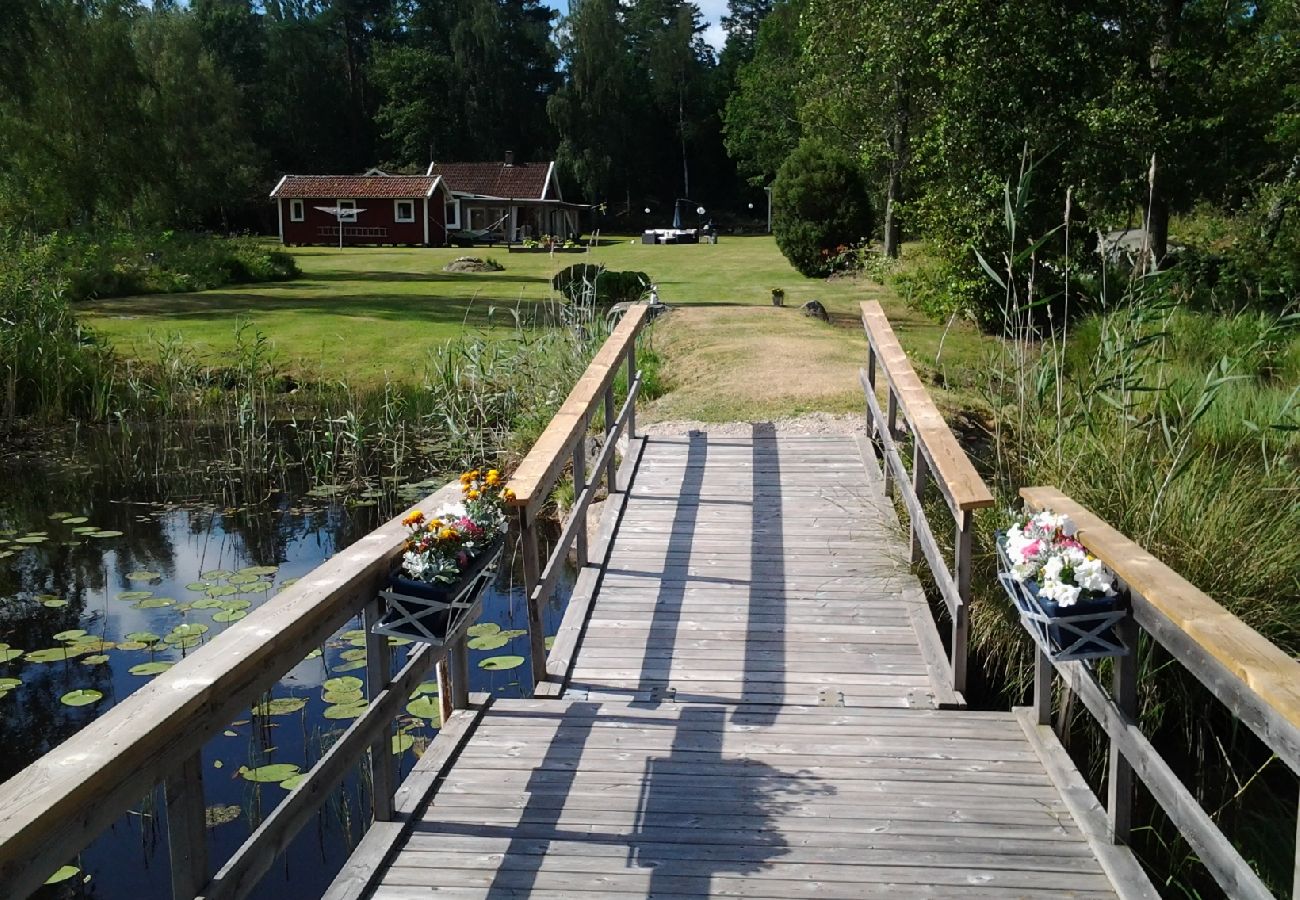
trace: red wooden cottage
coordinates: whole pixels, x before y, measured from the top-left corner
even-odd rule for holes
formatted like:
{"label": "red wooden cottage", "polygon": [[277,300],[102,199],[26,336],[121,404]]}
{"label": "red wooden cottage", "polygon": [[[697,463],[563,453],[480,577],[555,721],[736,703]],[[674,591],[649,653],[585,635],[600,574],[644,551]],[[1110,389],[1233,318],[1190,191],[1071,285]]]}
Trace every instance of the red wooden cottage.
{"label": "red wooden cottage", "polygon": [[[425,175],[391,175],[374,169],[360,176],[285,175],[269,195],[277,203],[280,240],[285,245],[339,245],[339,225],[344,245],[387,245],[446,246],[456,232],[490,233],[493,239],[510,242],[546,235],[565,237],[578,233],[577,210],[583,207],[563,201],[553,162],[515,164],[511,153],[500,163],[432,163]],[[355,210],[339,222],[338,210]]]}

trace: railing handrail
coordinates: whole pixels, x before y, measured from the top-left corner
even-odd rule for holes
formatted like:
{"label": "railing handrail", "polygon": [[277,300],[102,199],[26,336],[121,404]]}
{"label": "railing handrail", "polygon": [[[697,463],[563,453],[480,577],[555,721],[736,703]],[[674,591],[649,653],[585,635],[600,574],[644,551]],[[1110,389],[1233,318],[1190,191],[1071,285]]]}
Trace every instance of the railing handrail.
{"label": "railing handrail", "polygon": [[649,306],[636,303],[627,310],[570,392],[556,414],[510,478],[507,487],[514,493],[513,505],[523,510],[528,518],[532,518],[545,500],[571,456],[574,444],[585,434],[587,422],[595,407],[613,383],[624,355],[632,348],[649,312]]}
{"label": "railing handrail", "polygon": [[[1020,493],[1030,511],[1048,510],[1068,515],[1078,527],[1078,540],[1120,578],[1133,595],[1135,619],[1181,664],[1216,693],[1289,766],[1300,774],[1300,663],[1128,537],[1056,487],[1023,487]],[[1184,636],[1186,640],[1169,640],[1171,629]]]}
{"label": "railing handrail", "polygon": [[[224,631],[0,786],[0,897],[24,897],[39,887],[48,875],[71,858],[160,783],[170,780],[194,760],[207,740],[249,708],[288,671],[374,600],[401,550],[406,536],[400,514],[327,560],[270,601]],[[459,485],[452,483],[410,508],[435,507],[459,495]],[[206,883],[206,853],[201,847],[191,848],[203,861],[195,866],[192,896]],[[196,813],[202,838],[202,783],[197,784],[197,802],[188,804],[185,813]],[[175,841],[189,824],[169,822],[169,829]],[[169,819],[173,817],[172,796],[168,796]]]}
{"label": "railing handrail", "polygon": [[994,503],[993,496],[955,437],[913,368],[878,301],[863,301],[861,305],[862,320],[868,340],[899,400],[910,429],[923,446],[934,474],[938,476],[938,484],[955,511],[991,507]]}

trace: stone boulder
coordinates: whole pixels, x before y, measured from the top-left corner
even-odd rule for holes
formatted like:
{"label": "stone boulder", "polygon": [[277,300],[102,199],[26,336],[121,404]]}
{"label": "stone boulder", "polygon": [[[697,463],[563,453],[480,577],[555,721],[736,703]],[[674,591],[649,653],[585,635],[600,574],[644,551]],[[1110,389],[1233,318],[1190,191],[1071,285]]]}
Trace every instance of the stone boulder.
{"label": "stone boulder", "polygon": [[804,316],[817,318],[825,322],[831,321],[829,315],[823,304],[817,300],[811,300],[801,305],[801,311]]}

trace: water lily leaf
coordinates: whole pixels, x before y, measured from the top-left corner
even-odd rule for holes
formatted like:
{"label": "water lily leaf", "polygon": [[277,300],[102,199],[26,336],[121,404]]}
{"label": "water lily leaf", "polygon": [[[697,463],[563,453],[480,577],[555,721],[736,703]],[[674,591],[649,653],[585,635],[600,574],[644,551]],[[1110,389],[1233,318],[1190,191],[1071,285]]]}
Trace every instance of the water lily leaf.
{"label": "water lily leaf", "polygon": [[0,651],[0,663],[8,663],[24,655],[24,650],[13,648],[6,648]]}
{"label": "water lily leaf", "polygon": [[342,672],[355,671],[365,668],[367,664],[366,660],[362,659],[360,660],[348,661],[338,664],[333,667],[333,671]]}
{"label": "water lily leaf", "polygon": [[213,761],[213,769],[220,769],[224,767],[223,761],[219,759]]}
{"label": "water lily leaf", "polygon": [[147,643],[154,643],[160,641],[161,637],[154,633],[146,631],[136,631],[124,635],[129,641],[133,641]]}
{"label": "water lily leaf", "polygon": [[290,587],[300,579],[296,578],[292,578],[286,579],[280,582],[280,588],[282,589]]}
{"label": "water lily leaf", "polygon": [[68,516],[61,521],[65,525],[82,525],[88,521],[87,516]]}
{"label": "water lily leaf", "polygon": [[189,604],[192,609],[206,610],[207,609],[224,609],[222,600],[211,597],[206,597]]}
{"label": "water lily leaf", "polygon": [[44,663],[68,660],[72,655],[68,647],[58,647],[56,648],[47,648],[29,652],[23,656],[25,661],[36,663]]}
{"label": "water lily leaf", "polygon": [[48,515],[49,519],[57,521],[66,519],[72,516],[72,513],[68,512],[55,512]]}
{"label": "water lily leaf", "polygon": [[512,655],[492,657],[482,660],[478,664],[479,668],[492,671],[500,671],[513,669],[522,665],[525,661],[524,657]]}
{"label": "water lily leaf", "polygon": [[246,780],[259,783],[280,783],[302,771],[298,765],[286,763],[264,765],[256,768],[240,767],[239,774]]}
{"label": "water lily leaf", "polygon": [[420,683],[410,694],[410,699],[415,699],[420,696],[427,695],[435,695],[439,693],[439,687],[437,681],[433,680],[429,680]]}
{"label": "water lily leaf", "polygon": [[6,697],[10,694],[13,693],[13,689],[0,689],[0,701]]}
{"label": "water lily leaf", "polygon": [[312,659],[319,658],[323,655],[323,650],[320,648],[316,648],[309,653],[304,657],[303,661],[307,661]]}
{"label": "water lily leaf", "polygon": [[117,649],[125,651],[135,651],[147,649],[152,645],[139,641],[121,641],[117,643]]}
{"label": "water lily leaf", "polygon": [[365,630],[359,629],[351,629],[340,634],[339,638],[345,640],[364,639],[367,633]]}
{"label": "water lily leaf", "polygon": [[367,655],[365,649],[350,649],[340,653],[340,658],[347,661],[365,660]]}
{"label": "water lily leaf", "polygon": [[229,596],[237,593],[237,588],[230,585],[217,585],[207,588],[206,592],[209,597],[218,597]]}
{"label": "water lily leaf", "polygon": [[322,694],[322,698],[325,703],[335,705],[353,705],[363,701],[363,693],[359,690],[354,691],[326,691]]}
{"label": "water lily leaf", "polygon": [[501,637],[504,637],[510,639],[526,635],[527,631],[523,629],[510,629],[508,630],[504,630],[499,633]]}
{"label": "water lily leaf", "polygon": [[544,646],[547,651],[551,650],[556,638],[555,634],[550,636],[546,636],[544,640]]}
{"label": "water lily leaf", "polygon": [[424,719],[435,720],[440,717],[440,705],[436,698],[428,696],[422,696],[407,704],[406,709],[407,713],[413,716]]}
{"label": "water lily leaf", "polygon": [[357,718],[364,713],[367,707],[366,703],[357,703],[355,704],[344,704],[327,706],[323,713],[324,717],[328,719],[336,720]]}
{"label": "water lily leaf", "polygon": [[60,883],[68,880],[80,873],[81,870],[78,867],[70,865],[64,865],[54,872],[45,882],[47,885]]}
{"label": "water lily leaf", "polygon": [[142,676],[147,676],[160,674],[171,668],[175,663],[167,661],[153,661],[146,663],[138,664],[129,668],[128,672],[133,675]]}
{"label": "water lily leaf", "polygon": [[253,605],[250,601],[242,599],[234,599],[221,601],[221,607],[228,611],[247,610]]}
{"label": "water lily leaf", "polygon": [[127,573],[125,577],[130,581],[143,581],[147,582],[162,579],[162,574],[151,571],[141,570]]}
{"label": "water lily leaf", "polygon": [[286,790],[292,790],[296,788],[306,779],[306,773],[300,773],[284,780],[279,785]]}
{"label": "water lily leaf", "polygon": [[391,740],[392,746],[392,751],[395,755],[399,755],[405,752],[414,746],[415,740],[413,736],[405,732],[401,732],[392,736]]}
{"label": "water lily leaf", "polygon": [[479,623],[468,627],[467,634],[471,637],[478,637],[491,635],[499,633],[501,629],[500,625],[493,623]]}
{"label": "water lily leaf", "polygon": [[345,691],[362,690],[364,686],[364,682],[360,679],[352,676],[345,676],[343,677],[331,678],[325,681],[322,686],[327,691]]}
{"label": "water lily leaf", "polygon": [[234,585],[239,585],[250,584],[260,580],[257,575],[237,573],[231,575],[226,579],[229,584]]}
{"label": "water lily leaf", "polygon": [[99,701],[103,696],[102,692],[92,689],[79,689],[64,694],[60,698],[60,702],[67,706],[76,707],[86,706]]}
{"label": "water lily leaf", "polygon": [[407,645],[413,643],[413,640],[409,638],[390,636],[388,639],[388,645],[391,647],[398,647]]}
{"label": "water lily leaf", "polygon": [[277,566],[250,566],[239,569],[236,574],[241,575],[251,575],[257,577],[272,575],[279,571]]}
{"label": "water lily leaf", "polygon": [[72,533],[85,535],[100,531],[99,526],[81,526],[72,529]]}
{"label": "water lily leaf", "polygon": [[206,633],[211,629],[206,624],[198,623],[186,623],[175,626],[164,641],[169,641],[173,636],[178,637],[188,637],[201,635]]}
{"label": "water lily leaf", "polygon": [[81,664],[88,666],[100,665],[107,662],[111,658],[106,654],[95,654],[84,657],[81,661]]}
{"label": "water lily leaf", "polygon": [[149,598],[132,604],[132,607],[138,609],[152,609],[163,608],[175,605],[175,601],[168,598]]}
{"label": "water lily leaf", "polygon": [[189,583],[185,586],[188,591],[199,593],[206,592],[215,586],[214,584],[207,582],[198,581]]}
{"label": "water lily leaf", "polygon": [[108,538],[120,537],[125,533],[119,530],[98,530],[100,531],[87,532],[87,536],[100,539]]}
{"label": "water lily leaf", "polygon": [[224,610],[213,615],[213,622],[229,623],[237,621],[248,616],[247,610],[239,610]]}
{"label": "water lily leaf", "polygon": [[29,545],[39,544],[44,542],[49,539],[43,535],[36,535],[34,534],[14,539],[14,543]]}
{"label": "water lily leaf", "polygon": [[163,640],[171,647],[186,650],[198,647],[202,642],[202,637],[199,635],[181,636],[169,636]]}
{"label": "water lily leaf", "polygon": [[11,677],[7,677],[3,678],[0,678],[0,690],[11,690],[21,685],[23,681],[19,678]]}
{"label": "water lily leaf", "polygon": [[232,571],[223,569],[215,569],[200,573],[199,577],[201,580],[213,582],[227,578],[234,573]]}
{"label": "water lily leaf", "polygon": [[500,634],[492,634],[471,638],[466,642],[469,649],[483,651],[498,649],[508,644],[510,639],[505,637]]}
{"label": "water lily leaf", "polygon": [[69,605],[69,601],[65,599],[54,597],[41,600],[42,606],[49,608],[61,608]]}
{"label": "water lily leaf", "polygon": [[238,805],[217,805],[209,807],[205,810],[205,820],[208,828],[231,823],[238,820],[242,814],[242,808]]}
{"label": "water lily leaf", "polygon": [[80,638],[87,636],[87,632],[83,629],[71,629],[62,631],[53,635],[54,639],[62,641],[75,641]]}
{"label": "water lily leaf", "polygon": [[115,597],[115,599],[129,602],[141,600],[149,598],[154,595],[152,591],[138,590],[131,590],[118,593]]}
{"label": "water lily leaf", "polygon": [[97,638],[92,637],[87,640],[69,643],[67,652],[69,656],[83,656],[89,654],[101,653],[109,649],[113,649],[116,645],[111,642],[107,642]]}
{"label": "water lily leaf", "polygon": [[271,699],[254,707],[252,711],[255,716],[276,716],[289,715],[302,709],[307,703],[307,699],[300,697],[286,697]]}

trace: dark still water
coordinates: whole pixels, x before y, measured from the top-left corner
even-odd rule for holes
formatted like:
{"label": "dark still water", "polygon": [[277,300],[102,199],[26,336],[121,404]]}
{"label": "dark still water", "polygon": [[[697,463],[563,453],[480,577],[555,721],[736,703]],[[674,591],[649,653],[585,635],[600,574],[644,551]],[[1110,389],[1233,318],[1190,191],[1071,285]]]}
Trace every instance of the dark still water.
{"label": "dark still water", "polygon": [[[22,451],[0,461],[0,729],[6,752],[0,756],[0,779],[9,777],[221,632],[397,511],[448,480],[415,475],[309,487],[302,476],[249,475],[218,465],[193,465],[180,472],[97,462],[83,449],[65,455]],[[288,792],[295,771],[310,767],[364,706],[365,651],[359,618],[287,672],[268,694],[272,701],[233,721],[207,743],[203,755],[209,849],[214,872]],[[40,890],[40,897],[170,898],[166,832],[160,788],[144,799],[59,874],[65,878]],[[278,899],[320,896],[359,838],[369,818],[368,784],[354,772],[253,894]],[[523,590],[515,567],[504,563],[479,620],[489,632],[471,654],[471,689],[523,697],[529,670]],[[425,682],[400,720],[393,749],[405,774],[437,733],[436,685]],[[568,579],[545,614],[547,634],[555,633],[572,583]],[[397,646],[395,665],[404,662],[406,647]]]}

